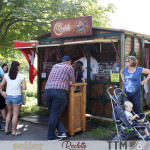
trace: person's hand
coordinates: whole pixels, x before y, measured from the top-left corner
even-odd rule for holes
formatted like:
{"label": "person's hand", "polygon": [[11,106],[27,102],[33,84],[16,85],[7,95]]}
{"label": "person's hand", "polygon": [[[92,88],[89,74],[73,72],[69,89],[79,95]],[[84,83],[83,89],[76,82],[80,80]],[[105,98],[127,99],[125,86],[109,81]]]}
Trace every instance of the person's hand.
{"label": "person's hand", "polygon": [[6,92],[2,91],[1,94],[4,98],[7,98],[7,96]]}
{"label": "person's hand", "polygon": [[72,85],[72,81],[71,82],[70,80],[69,85]]}
{"label": "person's hand", "polygon": [[140,117],[136,114],[135,113],[135,118],[139,118]]}
{"label": "person's hand", "polygon": [[141,82],[141,85],[145,85],[143,84],[147,83],[147,80],[145,80]]}

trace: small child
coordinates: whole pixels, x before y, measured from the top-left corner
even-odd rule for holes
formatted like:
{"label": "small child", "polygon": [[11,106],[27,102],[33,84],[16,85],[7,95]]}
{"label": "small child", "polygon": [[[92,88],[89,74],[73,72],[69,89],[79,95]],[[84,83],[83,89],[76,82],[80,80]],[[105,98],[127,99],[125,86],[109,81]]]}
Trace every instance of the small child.
{"label": "small child", "polygon": [[75,81],[79,83],[82,82],[83,82],[84,84],[85,80],[83,77],[83,70],[82,66],[83,68],[83,63],[81,61],[77,61],[75,64],[74,68],[75,74]]}
{"label": "small child", "polygon": [[[129,101],[125,101],[124,103],[124,107],[125,111],[124,112],[128,121],[132,124],[135,119],[140,117],[136,114],[134,116],[131,112],[133,107],[133,104]],[[145,140],[150,140],[150,135],[148,130],[146,126],[144,131],[145,131],[146,136]]]}
{"label": "small child", "polygon": [[[75,64],[74,68],[75,76],[75,82],[79,83],[83,83],[81,82],[85,83],[85,80],[83,76],[83,71],[82,66],[83,68],[83,63],[81,61],[77,61]],[[74,90],[76,91],[74,92],[80,92],[81,90],[80,86],[76,86]]]}

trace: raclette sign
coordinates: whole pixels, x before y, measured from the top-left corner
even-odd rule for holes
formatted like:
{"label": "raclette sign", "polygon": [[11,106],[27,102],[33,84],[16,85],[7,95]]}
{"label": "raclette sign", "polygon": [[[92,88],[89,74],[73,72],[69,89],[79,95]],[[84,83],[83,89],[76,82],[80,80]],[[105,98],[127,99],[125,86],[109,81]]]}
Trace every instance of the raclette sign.
{"label": "raclette sign", "polygon": [[88,36],[92,35],[92,16],[86,16],[88,17],[83,17],[75,18],[60,20],[56,20],[51,22],[51,37],[55,38],[64,37],[82,36]]}

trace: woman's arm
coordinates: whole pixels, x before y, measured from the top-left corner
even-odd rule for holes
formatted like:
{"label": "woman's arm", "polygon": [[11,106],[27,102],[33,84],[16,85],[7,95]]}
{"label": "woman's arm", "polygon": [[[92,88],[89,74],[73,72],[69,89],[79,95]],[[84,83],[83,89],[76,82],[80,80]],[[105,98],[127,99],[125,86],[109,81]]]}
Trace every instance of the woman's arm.
{"label": "woman's arm", "polygon": [[3,78],[2,82],[0,84],[0,93],[5,99],[7,97],[6,92],[2,91],[1,88],[6,84],[6,80]]}
{"label": "woman's arm", "polygon": [[150,78],[150,70],[145,68],[143,68],[142,73],[144,74],[148,74],[147,78],[145,80],[141,82],[141,85],[143,85],[148,82],[148,81]]}
{"label": "woman's arm", "polygon": [[6,79],[3,78],[2,82],[0,84],[0,90],[6,83]]}
{"label": "woman's arm", "polygon": [[82,82],[85,83],[85,79],[83,78],[81,78]]}
{"label": "woman's arm", "polygon": [[22,86],[21,89],[24,90],[28,89],[27,88],[25,78],[24,79],[22,82]]}
{"label": "woman's arm", "polygon": [[120,75],[123,82],[124,84],[124,78],[123,69],[120,70]]}

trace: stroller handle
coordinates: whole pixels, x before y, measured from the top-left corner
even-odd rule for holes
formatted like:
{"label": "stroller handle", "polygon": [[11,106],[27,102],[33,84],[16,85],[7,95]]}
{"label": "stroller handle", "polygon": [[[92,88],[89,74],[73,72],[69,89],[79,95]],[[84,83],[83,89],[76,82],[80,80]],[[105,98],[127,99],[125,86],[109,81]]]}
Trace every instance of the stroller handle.
{"label": "stroller handle", "polygon": [[[111,86],[107,88],[107,92],[110,96],[110,94],[109,90],[114,87]],[[117,87],[117,85],[115,85],[114,89],[118,88]]]}
{"label": "stroller handle", "polygon": [[113,86],[107,88],[107,92],[110,96],[110,92],[109,91],[112,87]]}
{"label": "stroller handle", "polygon": [[109,90],[113,88],[112,87],[111,85],[107,90],[107,93],[109,93]]}

